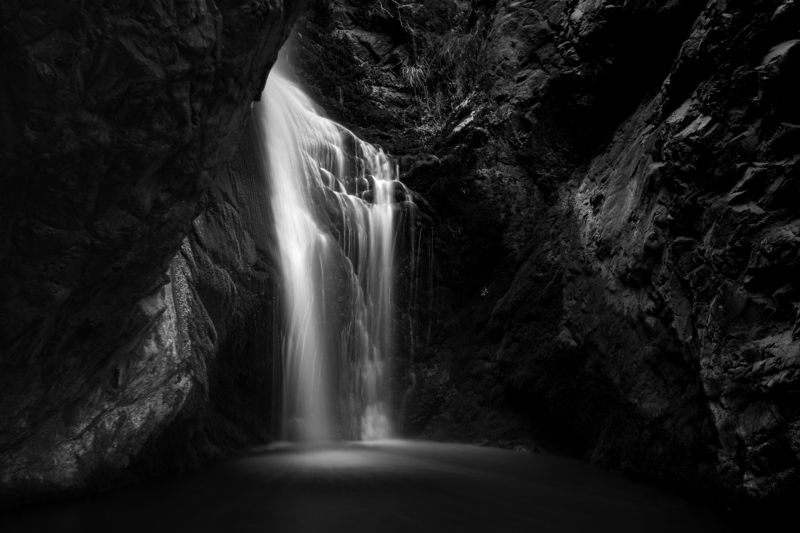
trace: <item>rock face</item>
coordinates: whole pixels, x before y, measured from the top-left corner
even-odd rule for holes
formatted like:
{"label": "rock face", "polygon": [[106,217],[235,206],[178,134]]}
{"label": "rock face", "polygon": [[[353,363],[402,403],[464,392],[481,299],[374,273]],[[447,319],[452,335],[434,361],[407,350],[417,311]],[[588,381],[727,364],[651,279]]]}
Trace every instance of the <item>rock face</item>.
{"label": "rock face", "polygon": [[578,0],[385,2],[336,0],[321,2],[298,27],[297,68],[323,107],[366,139],[380,142],[400,159],[406,182],[426,199],[432,219],[435,284],[421,295],[430,302],[431,335],[418,334],[399,380],[407,390],[402,412],[409,435],[468,440],[572,452],[655,479],[750,501],[792,493],[800,478],[800,334],[798,284],[798,122],[797,98],[800,7],[795,1],[668,1]]}
{"label": "rock face", "polygon": [[[790,137],[797,134],[797,111],[787,92],[797,83],[798,66],[791,58],[797,21],[783,18],[792,6],[762,3],[759,10],[732,5],[710,5],[699,17],[661,91],[622,125],[606,154],[594,161],[574,197],[582,246],[594,260],[593,287],[600,281],[605,299],[619,315],[647,324],[639,338],[649,341],[644,352],[628,358],[649,367],[644,380],[629,385],[633,398],[653,398],[636,390],[658,383],[668,392],[673,377],[662,370],[661,358],[672,353],[674,366],[687,366],[696,372],[698,392],[691,394],[709,410],[717,472],[723,483],[755,497],[778,492],[797,482],[800,439],[796,394],[800,385],[800,340],[797,327],[797,242],[800,153]],[[570,294],[568,327],[582,344],[597,337],[580,305],[586,299]],[[674,410],[674,401],[646,407],[650,418],[660,419]],[[670,349],[662,349],[659,339],[669,339]]]}
{"label": "rock face", "polygon": [[0,409],[7,414],[0,425],[0,489],[5,496],[98,486],[117,478],[122,467],[139,472],[155,466],[182,467],[239,443],[265,438],[269,424],[269,383],[272,275],[266,253],[269,243],[265,214],[254,210],[266,193],[252,169],[252,148],[244,147],[233,164],[252,101],[258,99],[269,69],[303,2],[241,2],[195,0],[134,3],[12,2],[0,8],[0,68],[5,72],[0,87],[0,317]]}

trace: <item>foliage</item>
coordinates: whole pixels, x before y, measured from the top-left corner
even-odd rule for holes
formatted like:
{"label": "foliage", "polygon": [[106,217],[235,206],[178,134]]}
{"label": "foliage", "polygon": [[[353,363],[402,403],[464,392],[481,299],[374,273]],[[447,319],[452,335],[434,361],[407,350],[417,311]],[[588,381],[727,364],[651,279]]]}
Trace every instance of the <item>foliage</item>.
{"label": "foliage", "polygon": [[446,34],[433,36],[424,48],[423,56],[429,72],[428,83],[433,85],[451,99],[458,102],[472,91],[472,86],[479,74],[479,66],[483,43],[478,31],[463,33],[454,30]]}
{"label": "foliage", "polygon": [[418,39],[416,63],[402,66],[402,75],[404,80],[414,91],[425,107],[425,123],[420,127],[433,135],[439,131],[455,108],[471,93],[478,82],[483,45],[483,40],[477,28],[467,32],[455,29],[443,34],[429,34],[417,35]]}

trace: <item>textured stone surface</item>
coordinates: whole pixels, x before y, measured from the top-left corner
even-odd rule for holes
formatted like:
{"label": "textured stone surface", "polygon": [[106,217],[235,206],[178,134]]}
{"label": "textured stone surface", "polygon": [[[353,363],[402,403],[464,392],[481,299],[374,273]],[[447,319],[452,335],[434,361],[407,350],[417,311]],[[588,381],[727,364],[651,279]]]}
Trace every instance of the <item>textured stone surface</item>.
{"label": "textured stone surface", "polygon": [[365,2],[336,0],[317,7],[301,26],[298,53],[302,74],[325,108],[368,139],[378,138],[400,157],[407,182],[424,197],[433,220],[435,288],[428,296],[433,308],[431,336],[418,335],[413,356],[398,378],[408,386],[402,409],[409,434],[529,447],[535,442],[552,450],[583,454],[600,462],[686,487],[754,500],[791,493],[798,481],[797,179],[797,97],[798,5],[792,1],[499,1]]}
{"label": "textured stone surface", "polygon": [[241,446],[270,440],[272,420],[272,358],[276,276],[271,264],[270,215],[265,206],[266,188],[251,139],[240,150],[233,162],[217,175],[203,202],[203,213],[196,218],[164,275],[166,284],[138,302],[136,309],[150,321],[95,371],[65,375],[48,382],[54,393],[69,397],[68,405],[38,406],[34,394],[28,403],[46,410],[35,418],[9,420],[19,425],[28,424],[0,458],[2,493],[9,502],[35,495],[106,486],[123,479],[189,468]]}
{"label": "textured stone surface", "polygon": [[[263,254],[265,231],[254,222],[252,200],[266,193],[226,166],[238,148],[253,99],[258,99],[269,69],[303,2],[193,2],[12,2],[0,8],[0,69],[4,72],[0,86],[0,313],[0,408],[6,415],[0,425],[0,482],[4,496],[98,486],[115,478],[124,467],[187,466],[235,441],[243,442],[269,427],[268,402],[242,410],[240,394],[269,391],[254,372],[268,364],[252,358],[269,331],[270,272]],[[253,328],[256,334],[238,337]]]}

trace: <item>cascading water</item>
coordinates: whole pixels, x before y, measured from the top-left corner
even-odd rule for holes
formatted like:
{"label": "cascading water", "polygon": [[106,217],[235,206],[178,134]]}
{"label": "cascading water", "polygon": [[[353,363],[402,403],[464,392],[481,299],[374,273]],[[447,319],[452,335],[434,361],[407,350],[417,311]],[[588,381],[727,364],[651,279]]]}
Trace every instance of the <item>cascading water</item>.
{"label": "cascading water", "polygon": [[282,346],[282,393],[281,438],[292,440],[329,440],[339,438],[376,439],[389,437],[392,433],[389,378],[393,347],[393,303],[395,227],[399,209],[396,197],[406,198],[406,189],[398,180],[397,168],[382,150],[364,142],[342,126],[322,116],[307,95],[290,79],[283,59],[272,69],[256,113],[266,151],[266,164],[279,251],[284,319]]}

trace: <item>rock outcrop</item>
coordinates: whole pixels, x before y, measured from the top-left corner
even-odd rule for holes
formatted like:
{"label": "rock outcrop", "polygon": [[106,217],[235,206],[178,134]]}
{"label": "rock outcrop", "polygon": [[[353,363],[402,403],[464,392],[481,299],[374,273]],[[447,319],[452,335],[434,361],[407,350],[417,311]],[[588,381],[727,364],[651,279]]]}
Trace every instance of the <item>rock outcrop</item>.
{"label": "rock outcrop", "polygon": [[[272,276],[267,253],[269,238],[263,215],[253,211],[266,193],[252,169],[252,148],[239,148],[253,100],[258,99],[271,66],[303,2],[195,1],[161,1],[140,3],[10,2],[0,7],[0,66],[4,73],[0,87],[0,336],[0,408],[6,414],[0,427],[0,488],[3,496],[13,497],[101,486],[119,478],[120,472],[185,467],[229,448],[231,444],[264,440],[269,427],[269,383]],[[239,149],[238,163],[228,164]]]}
{"label": "rock outcrop", "polygon": [[296,63],[324,108],[365,138],[381,142],[402,161],[406,182],[426,199],[433,218],[436,282],[427,297],[433,304],[431,336],[419,335],[403,379],[409,390],[402,409],[409,434],[572,452],[655,479],[714,494],[756,500],[792,493],[800,477],[797,262],[798,126],[797,94],[800,11],[795,1],[668,1],[578,0],[382,2],[335,0],[319,4],[300,26]]}

